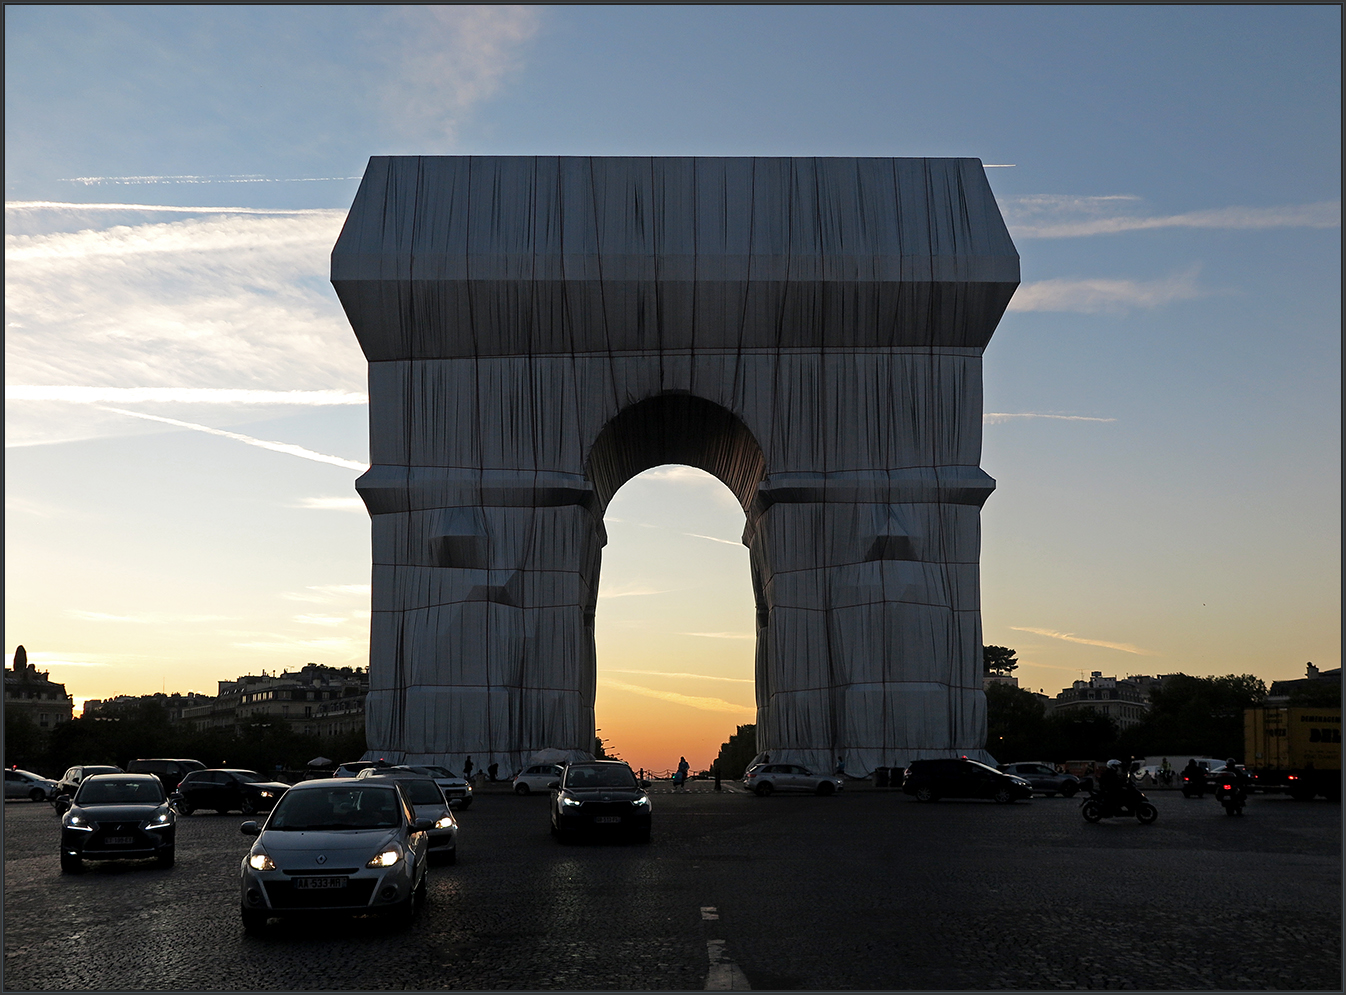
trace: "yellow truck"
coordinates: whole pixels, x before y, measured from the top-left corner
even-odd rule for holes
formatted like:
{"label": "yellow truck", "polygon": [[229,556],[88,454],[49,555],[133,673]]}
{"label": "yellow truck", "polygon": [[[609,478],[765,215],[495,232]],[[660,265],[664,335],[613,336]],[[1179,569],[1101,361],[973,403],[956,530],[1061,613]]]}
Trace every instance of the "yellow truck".
{"label": "yellow truck", "polygon": [[1297,800],[1308,800],[1320,794],[1339,803],[1341,795],[1341,707],[1271,707],[1245,708],[1245,766],[1257,776],[1257,786],[1264,790],[1284,790]]}

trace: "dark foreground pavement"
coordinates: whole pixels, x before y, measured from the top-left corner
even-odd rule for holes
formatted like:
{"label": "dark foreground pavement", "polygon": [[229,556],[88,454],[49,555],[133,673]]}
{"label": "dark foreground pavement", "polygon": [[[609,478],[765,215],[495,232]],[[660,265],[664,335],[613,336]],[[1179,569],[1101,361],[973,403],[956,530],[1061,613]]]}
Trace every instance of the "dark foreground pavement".
{"label": "dark foreground pavement", "polygon": [[1256,795],[1241,819],[1226,818],[1214,802],[1154,792],[1161,818],[1150,828],[1125,819],[1085,825],[1075,802],[1048,798],[1001,808],[985,801],[918,804],[897,793],[856,790],[831,798],[715,794],[699,784],[694,792],[655,795],[654,843],[561,845],[546,833],[546,798],[483,793],[461,819],[459,864],[433,867],[429,903],[407,931],[363,919],[275,927],[263,939],[244,936],[238,917],[237,867],[251,842],[237,832],[241,818],[202,813],[179,821],[177,867],[162,871],[149,864],[93,865],[84,876],[61,876],[57,859],[58,820],[50,806],[22,801],[4,804],[4,990],[239,990],[352,989],[699,990],[711,986],[763,989],[1342,989],[1341,807]]}

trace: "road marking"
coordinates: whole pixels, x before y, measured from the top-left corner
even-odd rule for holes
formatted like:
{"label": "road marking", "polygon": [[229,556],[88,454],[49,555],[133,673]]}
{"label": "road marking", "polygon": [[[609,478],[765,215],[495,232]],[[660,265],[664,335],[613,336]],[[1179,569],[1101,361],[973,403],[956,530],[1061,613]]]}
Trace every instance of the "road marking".
{"label": "road marking", "polygon": [[[709,968],[704,990],[709,991],[748,991],[752,988],[742,970],[725,953],[726,942],[722,939],[707,939],[707,948]],[[716,907],[701,907],[702,921],[712,921],[720,919]]]}

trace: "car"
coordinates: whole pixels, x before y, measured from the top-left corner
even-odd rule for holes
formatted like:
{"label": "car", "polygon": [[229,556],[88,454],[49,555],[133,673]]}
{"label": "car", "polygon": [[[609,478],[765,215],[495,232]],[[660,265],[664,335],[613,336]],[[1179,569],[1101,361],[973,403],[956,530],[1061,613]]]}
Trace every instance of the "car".
{"label": "car", "polygon": [[1025,778],[1003,773],[990,766],[965,757],[915,760],[904,771],[902,791],[922,802],[932,802],[944,797],[957,798],[989,798],[1000,804],[1007,804],[1019,799],[1030,799],[1034,788]]}
{"label": "car", "polygon": [[339,778],[356,777],[362,770],[379,766],[391,766],[386,764],[381,765],[372,761],[355,761],[341,764],[335,770],[331,777]]}
{"label": "car", "polygon": [[755,765],[746,771],[743,780],[743,787],[761,797],[766,797],[777,791],[801,791],[823,795],[832,795],[844,789],[844,780],[840,775],[814,774],[805,767],[795,764],[772,763]]}
{"label": "car", "polygon": [[1053,765],[1043,762],[1019,762],[999,766],[999,771],[1025,779],[1034,790],[1044,792],[1048,798],[1059,794],[1067,798],[1073,797],[1080,790],[1080,779],[1074,775],[1057,771]]}
{"label": "car", "polygon": [[447,864],[455,864],[458,826],[451,809],[449,800],[434,779],[416,774],[410,770],[396,769],[362,771],[358,780],[381,778],[396,779],[411,803],[417,820],[428,819],[432,821],[432,828],[428,830],[429,852],[431,856],[440,858]]}
{"label": "car", "polygon": [[549,790],[551,785],[560,781],[564,771],[564,766],[553,764],[538,764],[529,766],[522,770],[512,779],[513,789],[516,794],[525,795],[535,792],[544,792]]}
{"label": "car", "polygon": [[84,869],[84,861],[153,858],[160,867],[173,867],[175,855],[175,816],[162,782],[151,774],[114,773],[85,776],[73,800],[63,795],[58,801],[59,807],[64,808],[60,841],[60,865],[63,873],[78,873]]}
{"label": "car", "polygon": [[182,780],[175,793],[174,805],[180,815],[188,816],[198,809],[211,809],[221,814],[236,810],[248,815],[268,810],[291,786],[281,782],[265,780],[258,772],[241,769],[204,769],[189,773]]}
{"label": "car", "polygon": [[274,807],[263,825],[247,820],[239,831],[256,839],[240,865],[240,911],[244,930],[254,934],[264,931],[271,917],[301,917],[330,912],[385,915],[407,925],[427,893],[429,819],[419,819],[398,778],[335,778],[306,781],[292,786]]}
{"label": "car", "polygon": [[571,764],[565,768],[550,803],[551,830],[554,836],[564,841],[580,833],[618,833],[648,844],[651,837],[651,801],[628,764],[620,761],[594,761]]}
{"label": "car", "polygon": [[56,794],[58,798],[62,795],[75,796],[83,779],[87,777],[102,774],[115,773],[119,774],[125,772],[120,767],[109,765],[84,765],[69,768],[57,784]]}
{"label": "car", "polygon": [[206,769],[206,765],[200,761],[185,759],[152,758],[132,760],[127,766],[127,772],[153,774],[159,778],[168,792],[174,791],[186,775],[193,771]]}
{"label": "car", "polygon": [[4,798],[28,798],[35,802],[53,799],[58,793],[56,781],[19,768],[10,768],[4,770]]}
{"label": "car", "polygon": [[450,803],[461,809],[468,809],[472,803],[474,795],[472,787],[464,777],[454,774],[442,766],[424,765],[398,765],[392,769],[406,771],[424,777],[430,777],[436,782]]}

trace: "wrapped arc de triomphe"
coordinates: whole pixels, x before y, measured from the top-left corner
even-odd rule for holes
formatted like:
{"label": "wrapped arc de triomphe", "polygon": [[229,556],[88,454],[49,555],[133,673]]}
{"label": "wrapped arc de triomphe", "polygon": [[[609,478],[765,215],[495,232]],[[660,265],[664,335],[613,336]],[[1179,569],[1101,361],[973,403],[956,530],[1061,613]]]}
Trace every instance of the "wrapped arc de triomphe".
{"label": "wrapped arc de triomphe", "polygon": [[373,157],[332,255],[332,281],[369,363],[371,468],[356,483],[373,521],[373,605],[367,728],[370,756],[459,767],[467,755],[510,772],[541,748],[587,752],[594,742],[595,617],[606,504],[628,478],[657,464],[690,464],[718,476],[742,502],[756,604],[757,744],[777,759],[828,768],[844,753],[851,774],[931,756],[985,756],[979,589],[980,509],[995,483],[980,467],[983,351],[1019,282],[1019,260],[978,159],[538,157]]}

